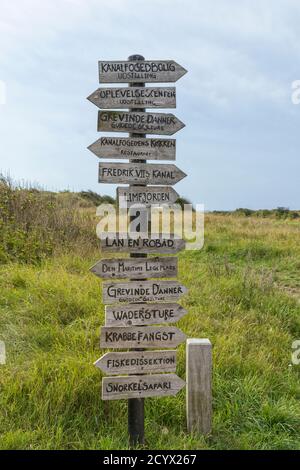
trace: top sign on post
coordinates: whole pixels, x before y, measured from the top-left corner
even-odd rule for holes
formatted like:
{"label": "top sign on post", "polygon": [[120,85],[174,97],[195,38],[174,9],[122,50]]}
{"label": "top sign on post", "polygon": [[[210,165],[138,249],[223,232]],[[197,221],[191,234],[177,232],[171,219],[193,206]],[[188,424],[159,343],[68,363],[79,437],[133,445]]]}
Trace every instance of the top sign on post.
{"label": "top sign on post", "polygon": [[99,83],[125,83],[148,82],[150,83],[155,82],[175,82],[185,74],[188,71],[172,60],[161,61],[155,60],[157,61],[99,61]]}

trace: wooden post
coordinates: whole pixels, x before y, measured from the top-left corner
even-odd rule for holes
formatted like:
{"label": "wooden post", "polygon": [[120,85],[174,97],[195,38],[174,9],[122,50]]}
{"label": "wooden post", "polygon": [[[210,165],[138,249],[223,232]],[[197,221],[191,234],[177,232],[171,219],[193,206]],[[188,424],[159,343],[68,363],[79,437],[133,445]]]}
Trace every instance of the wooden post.
{"label": "wooden post", "polygon": [[[144,444],[144,397],[175,395],[185,386],[185,382],[174,374],[155,374],[155,372],[170,372],[176,369],[176,351],[144,351],[156,347],[174,347],[185,339],[185,334],[173,327],[151,327],[158,323],[172,323],[187,313],[180,305],[167,303],[147,304],[155,301],[176,300],[187,290],[176,281],[149,281],[148,278],[175,277],[177,273],[177,263],[174,258],[147,258],[148,254],[174,254],[186,247],[184,240],[156,235],[151,236],[151,219],[146,227],[140,217],[140,225],[134,229],[140,233],[140,238],[133,240],[113,233],[100,241],[102,252],[130,252],[130,259],[106,260],[97,263],[91,270],[95,275],[107,279],[129,278],[129,282],[117,283],[106,282],[103,286],[103,298],[106,304],[106,326],[101,330],[100,346],[133,350],[126,353],[107,353],[94,364],[109,375],[122,374],[116,377],[107,377],[102,380],[102,400],[128,399],[128,427],[131,447]],[[147,88],[144,82],[175,82],[186,73],[185,69],[173,61],[146,61],[141,55],[133,55],[126,61],[99,61],[99,83],[128,83],[128,88],[100,88],[87,98],[101,109],[122,109],[127,107],[128,111],[98,111],[98,132],[129,132],[129,138],[102,137],[88,148],[100,158],[129,158],[129,163],[99,163],[99,182],[109,184],[129,184],[129,188],[118,188],[117,201],[128,202],[127,209],[136,201],[146,203],[142,209],[148,215],[152,204],[176,201],[178,194],[170,187],[187,175],[173,164],[149,164],[146,160],[176,160],[176,139],[147,138],[145,134],[172,135],[185,125],[171,113],[146,113],[145,108],[176,107],[176,91],[174,87]],[[127,355],[128,362],[119,367],[117,357]],[[155,357],[159,364],[154,369],[151,358]],[[128,342],[129,329],[132,341]],[[147,317],[143,312],[147,308]]]}
{"label": "wooden post", "polygon": [[[144,445],[144,398],[133,398],[128,400],[128,428],[130,445],[133,447],[137,445]],[[143,56],[139,55],[132,55],[128,57],[128,61],[145,60]],[[146,254],[133,253],[129,255],[132,258],[136,258],[147,257]],[[129,87],[144,87],[146,83],[129,83]],[[129,137],[146,137],[146,134],[129,133]],[[143,108],[129,109],[129,112],[143,112],[146,110]],[[146,160],[139,160],[131,160],[132,162],[137,163],[146,163]],[[137,349],[137,351],[142,350],[144,349]],[[131,185],[134,186],[139,186],[137,185]]]}
{"label": "wooden post", "polygon": [[186,398],[187,418],[187,427],[189,432],[197,432],[208,435],[211,431],[212,409],[212,394],[211,390],[212,384],[212,347],[211,342],[207,339],[188,339],[186,347],[186,370],[187,392]]}

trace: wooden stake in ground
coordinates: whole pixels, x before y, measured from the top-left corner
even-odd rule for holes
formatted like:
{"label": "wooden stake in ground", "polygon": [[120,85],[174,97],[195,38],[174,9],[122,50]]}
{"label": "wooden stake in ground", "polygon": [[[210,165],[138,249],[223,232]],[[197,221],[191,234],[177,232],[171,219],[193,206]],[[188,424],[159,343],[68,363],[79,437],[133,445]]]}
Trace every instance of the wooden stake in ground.
{"label": "wooden stake in ground", "polygon": [[186,398],[187,416],[187,427],[189,432],[197,432],[205,434],[209,434],[211,431],[212,407],[212,394],[211,390],[212,384],[212,347],[211,342],[207,339],[188,339],[186,347],[186,370],[187,392]]}

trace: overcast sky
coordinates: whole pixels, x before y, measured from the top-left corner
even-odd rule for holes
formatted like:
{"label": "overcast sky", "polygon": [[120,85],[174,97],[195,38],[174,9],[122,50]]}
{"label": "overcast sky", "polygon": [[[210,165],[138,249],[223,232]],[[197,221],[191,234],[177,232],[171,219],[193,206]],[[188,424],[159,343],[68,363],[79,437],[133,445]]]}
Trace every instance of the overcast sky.
{"label": "overcast sky", "polygon": [[300,79],[300,4],[298,0],[70,0],[1,0],[0,35],[0,170],[19,180],[28,180],[53,190],[91,190],[114,195],[116,186],[97,183],[98,158],[85,148],[101,136],[96,130],[97,108],[85,98],[98,87],[97,60],[126,60],[130,54],[139,53],[147,59],[174,59],[189,71],[177,84],[177,109],[173,111],[187,126],[177,133],[177,165],[189,175],[175,187],[179,193],[197,203],[204,203],[206,209],[269,208],[280,206],[300,209],[300,162],[299,151],[300,105],[292,104],[292,82]]}

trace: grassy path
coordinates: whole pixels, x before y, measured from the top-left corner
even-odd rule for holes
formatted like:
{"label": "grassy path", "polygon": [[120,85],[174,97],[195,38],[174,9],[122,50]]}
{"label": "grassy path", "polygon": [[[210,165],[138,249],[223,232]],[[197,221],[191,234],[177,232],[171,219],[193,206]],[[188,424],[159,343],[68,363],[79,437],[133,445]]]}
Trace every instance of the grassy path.
{"label": "grassy path", "polygon": [[[174,398],[146,399],[146,433],[148,447],[152,449],[300,449],[300,365],[291,365],[291,346],[293,341],[300,338],[300,224],[296,221],[287,222],[265,219],[209,215],[206,219],[205,246],[203,250],[182,253],[179,257],[179,279],[191,290],[181,303],[190,313],[177,324],[190,337],[210,337],[214,348],[214,374],[213,378],[214,412],[213,433],[208,439],[198,435],[190,436],[185,431],[185,392],[181,392]],[[92,364],[99,356],[99,332],[104,319],[99,280],[89,273],[88,268],[100,257],[96,253],[87,260],[81,255],[71,254],[50,259],[39,266],[8,264],[0,266],[0,338],[6,342],[7,364],[0,367],[0,449],[127,449],[127,410],[125,400],[104,404],[100,399],[101,374]],[[180,346],[178,375],[184,377],[185,346]]]}

